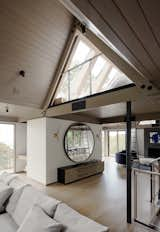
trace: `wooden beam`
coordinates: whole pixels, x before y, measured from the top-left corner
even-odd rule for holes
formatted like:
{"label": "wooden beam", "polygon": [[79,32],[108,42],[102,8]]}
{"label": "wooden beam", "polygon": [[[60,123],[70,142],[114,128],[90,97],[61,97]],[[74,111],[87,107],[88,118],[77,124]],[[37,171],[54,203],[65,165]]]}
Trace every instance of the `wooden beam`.
{"label": "wooden beam", "polygon": [[[80,110],[72,111],[72,104],[73,102],[70,102],[55,106],[49,108],[46,112],[46,116],[51,117],[52,117],[69,114],[71,113],[75,113],[79,112],[86,111],[99,107],[112,104],[123,102],[131,100],[133,101],[138,99],[141,95],[140,91],[138,90],[136,86],[132,86],[130,87],[126,87],[118,88],[115,90],[93,96],[87,97],[85,101],[86,103],[86,108],[82,110]],[[79,100],[75,101],[74,102],[78,102]]]}
{"label": "wooden beam", "polygon": [[[133,115],[132,121],[138,121],[149,120],[153,120],[160,119],[160,112],[153,112],[151,113],[146,113]],[[111,117],[99,119],[101,124],[115,123],[126,122],[126,116],[124,115],[121,116]]]}
{"label": "wooden beam", "polygon": [[149,120],[153,120],[160,119],[160,112],[154,112],[150,113],[138,114],[135,116],[136,121]]}
{"label": "wooden beam", "polygon": [[55,118],[58,118],[68,120],[74,121],[81,122],[89,123],[100,124],[100,120],[96,118],[86,115],[79,114],[75,113],[77,114],[73,114],[63,115]]}
{"label": "wooden beam", "polygon": [[3,122],[1,121],[8,122],[18,122],[18,117],[8,116],[0,116],[0,121]]}
{"label": "wooden beam", "polygon": [[118,123],[127,121],[126,120],[125,114],[124,116],[120,116],[112,117],[104,118],[100,119],[101,124],[117,123]]}
{"label": "wooden beam", "polygon": [[74,26],[71,31],[67,42],[63,52],[60,60],[55,74],[52,81],[47,95],[41,108],[45,110],[47,109],[54,95],[59,84],[60,80],[62,76],[61,75],[63,71],[64,70],[71,53],[72,50],[76,41],[76,39],[79,33]]}

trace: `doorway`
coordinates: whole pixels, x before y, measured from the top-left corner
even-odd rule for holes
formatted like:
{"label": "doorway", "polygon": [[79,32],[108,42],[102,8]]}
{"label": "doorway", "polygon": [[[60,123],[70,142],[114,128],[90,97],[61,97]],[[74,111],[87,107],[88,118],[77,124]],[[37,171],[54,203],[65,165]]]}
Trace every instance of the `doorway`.
{"label": "doorway", "polygon": [[14,126],[15,125],[11,124],[0,123],[0,172],[5,171],[10,172],[14,172],[15,170],[15,139]]}
{"label": "doorway", "polygon": [[102,131],[102,152],[104,157],[110,156],[111,157],[115,157],[115,154],[120,151],[125,150],[126,144],[126,131],[124,130],[106,130],[106,129]]}

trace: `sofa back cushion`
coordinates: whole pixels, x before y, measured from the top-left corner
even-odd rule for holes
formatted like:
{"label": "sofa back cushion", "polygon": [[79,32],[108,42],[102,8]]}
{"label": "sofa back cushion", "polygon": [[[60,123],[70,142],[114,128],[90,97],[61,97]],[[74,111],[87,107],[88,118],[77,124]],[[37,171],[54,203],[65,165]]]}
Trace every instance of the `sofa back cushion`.
{"label": "sofa back cushion", "polygon": [[6,212],[11,216],[13,216],[15,210],[18,202],[22,193],[24,188],[26,187],[24,185],[24,187],[16,189],[14,189],[14,191],[10,198],[9,199],[6,209]]}
{"label": "sofa back cushion", "polygon": [[80,214],[76,211],[74,210],[64,203],[62,203],[58,205],[54,216],[54,219],[59,222],[62,223],[65,228],[64,232],[83,232],[81,231],[88,232],[104,232],[108,231],[108,228],[104,226],[99,224],[92,220]]}
{"label": "sofa back cushion", "polygon": [[16,207],[13,213],[12,212],[12,217],[13,217],[17,225],[21,225],[26,215],[32,207],[36,204],[40,206],[49,216],[53,217],[57,206],[60,202],[57,200],[46,195],[35,189],[31,186],[27,186],[23,188],[23,191],[18,201],[17,202]]}
{"label": "sofa back cushion", "polygon": [[8,213],[4,213],[0,215],[0,231],[3,232],[17,232],[18,228],[18,227],[12,218]]}
{"label": "sofa back cushion", "polygon": [[8,185],[11,181],[17,177],[17,174],[13,174],[5,172],[3,172],[0,176],[0,182],[2,182]]}
{"label": "sofa back cushion", "polygon": [[18,232],[58,232],[62,231],[63,226],[59,223],[58,223],[47,215],[39,206],[35,205],[36,206],[33,206],[27,214],[24,220],[21,225],[17,231]]}
{"label": "sofa back cushion", "polygon": [[17,178],[12,179],[9,183],[9,187],[10,186],[15,190],[16,190],[25,186],[27,185],[29,184],[27,184],[21,180],[21,179],[17,177]]}
{"label": "sofa back cushion", "polygon": [[5,202],[6,202],[13,192],[13,188],[10,187],[2,182],[0,182],[0,211],[1,213],[4,209],[4,206]]}

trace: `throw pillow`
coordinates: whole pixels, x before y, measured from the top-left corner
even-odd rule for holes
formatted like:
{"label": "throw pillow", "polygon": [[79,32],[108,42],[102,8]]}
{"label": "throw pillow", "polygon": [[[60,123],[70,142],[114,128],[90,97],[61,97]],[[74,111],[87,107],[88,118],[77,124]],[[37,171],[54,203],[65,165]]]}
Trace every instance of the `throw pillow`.
{"label": "throw pillow", "polygon": [[2,182],[0,182],[0,211],[1,213],[4,209],[4,205],[5,203],[9,198],[13,192],[13,188],[6,185]]}
{"label": "throw pillow", "polygon": [[53,232],[59,232],[61,231],[63,227],[62,224],[59,223],[54,220],[47,215],[39,206],[35,205],[34,205],[28,213],[24,219],[24,220],[20,226],[17,232]]}

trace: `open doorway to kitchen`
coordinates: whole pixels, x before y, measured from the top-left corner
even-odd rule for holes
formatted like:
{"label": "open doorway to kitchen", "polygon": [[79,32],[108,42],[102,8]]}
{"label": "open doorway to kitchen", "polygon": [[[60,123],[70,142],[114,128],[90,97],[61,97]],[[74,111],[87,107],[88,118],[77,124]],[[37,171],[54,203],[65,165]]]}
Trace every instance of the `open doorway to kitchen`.
{"label": "open doorway to kitchen", "polygon": [[0,123],[0,172],[5,171],[10,172],[14,172],[15,168],[15,139],[14,130],[14,126],[15,125],[11,124]]}

